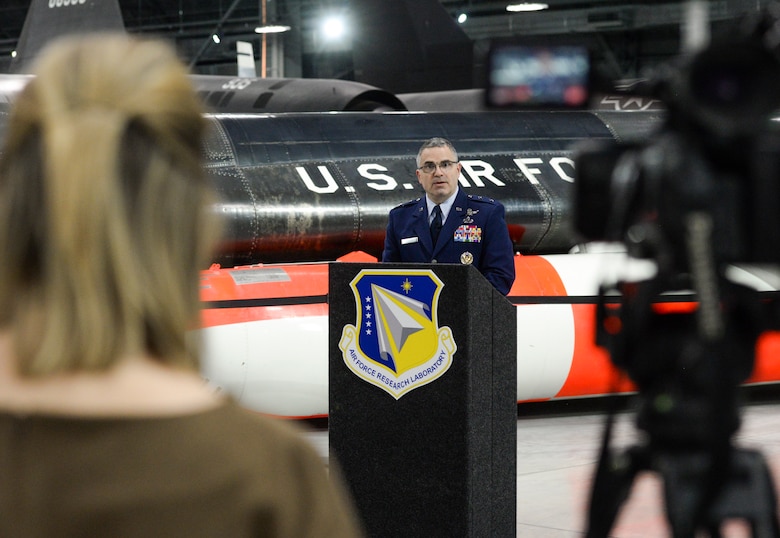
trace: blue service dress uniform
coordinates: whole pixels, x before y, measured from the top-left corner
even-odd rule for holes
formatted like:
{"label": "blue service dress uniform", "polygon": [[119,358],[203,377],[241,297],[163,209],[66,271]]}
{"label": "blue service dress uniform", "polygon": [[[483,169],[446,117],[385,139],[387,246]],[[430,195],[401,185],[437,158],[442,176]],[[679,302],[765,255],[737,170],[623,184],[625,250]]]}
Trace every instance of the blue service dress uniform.
{"label": "blue service dress uniform", "polygon": [[382,257],[382,262],[444,263],[473,264],[500,293],[507,295],[514,281],[515,275],[513,249],[505,219],[505,210],[502,204],[490,198],[470,195],[459,189],[455,200],[443,226],[436,245],[432,245],[425,197],[419,198],[396,207],[390,211]]}

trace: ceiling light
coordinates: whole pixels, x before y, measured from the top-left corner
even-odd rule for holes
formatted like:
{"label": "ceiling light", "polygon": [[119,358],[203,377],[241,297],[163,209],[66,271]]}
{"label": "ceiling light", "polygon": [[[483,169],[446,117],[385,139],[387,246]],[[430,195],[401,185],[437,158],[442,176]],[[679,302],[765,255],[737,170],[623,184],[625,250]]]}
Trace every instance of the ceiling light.
{"label": "ceiling light", "polygon": [[465,13],[460,13],[457,18],[457,22],[461,24],[462,24],[468,19],[468,15]]}
{"label": "ceiling light", "polygon": [[219,44],[221,41],[221,40],[218,34],[216,34],[216,33],[212,35],[212,39],[215,44]]}
{"label": "ceiling light", "polygon": [[259,34],[281,33],[286,32],[291,30],[291,27],[286,25],[266,25],[262,26],[256,27],[254,31]]}
{"label": "ceiling light", "polygon": [[544,10],[549,8],[549,5],[545,3],[521,3],[517,4],[513,4],[507,5],[506,10],[512,12],[527,12]]}
{"label": "ceiling light", "polygon": [[341,38],[346,31],[345,24],[342,18],[334,16],[326,19],[322,24],[322,31],[327,39],[334,40]]}

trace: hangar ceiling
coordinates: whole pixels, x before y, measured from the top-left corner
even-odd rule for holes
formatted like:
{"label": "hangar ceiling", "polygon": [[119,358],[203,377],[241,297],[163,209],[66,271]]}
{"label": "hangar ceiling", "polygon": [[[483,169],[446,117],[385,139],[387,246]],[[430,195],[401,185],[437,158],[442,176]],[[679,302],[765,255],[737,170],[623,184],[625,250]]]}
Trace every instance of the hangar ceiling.
{"label": "hangar ceiling", "polygon": [[[320,22],[330,13],[348,16],[362,0],[118,0],[128,32],[162,36],[174,40],[182,56],[196,72],[210,74],[236,74],[236,40],[253,42],[258,60],[263,40],[253,29],[262,21],[265,10],[265,21],[290,25],[292,32],[267,36],[266,46],[279,53],[270,76],[354,78],[347,58],[351,53],[351,45],[348,40],[338,45],[325,45],[319,37]],[[643,70],[676,54],[679,49],[680,26],[684,16],[686,1],[547,0],[548,10],[532,13],[508,13],[505,8],[508,1],[480,0],[438,0],[454,21],[461,12],[469,17],[459,26],[473,42],[475,63],[482,57],[491,39],[515,36],[547,38],[551,36],[566,36],[586,40],[597,49],[614,74],[623,78],[641,76]],[[0,5],[0,70],[10,63],[10,56],[15,47],[31,0],[1,0]],[[768,4],[767,0],[714,0],[709,2],[711,18],[716,26]],[[212,41],[212,34],[220,35],[220,44]],[[379,0],[399,3],[405,0]]]}

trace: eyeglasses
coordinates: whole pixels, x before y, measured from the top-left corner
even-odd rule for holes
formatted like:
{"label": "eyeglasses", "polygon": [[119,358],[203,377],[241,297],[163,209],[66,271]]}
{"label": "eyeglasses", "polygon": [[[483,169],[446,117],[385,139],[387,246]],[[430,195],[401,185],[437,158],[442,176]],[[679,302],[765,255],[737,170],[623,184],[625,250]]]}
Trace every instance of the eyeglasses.
{"label": "eyeglasses", "polygon": [[433,173],[436,169],[437,165],[443,172],[447,172],[453,166],[457,164],[457,161],[444,160],[439,163],[427,162],[418,168],[418,170],[421,170],[426,173]]}

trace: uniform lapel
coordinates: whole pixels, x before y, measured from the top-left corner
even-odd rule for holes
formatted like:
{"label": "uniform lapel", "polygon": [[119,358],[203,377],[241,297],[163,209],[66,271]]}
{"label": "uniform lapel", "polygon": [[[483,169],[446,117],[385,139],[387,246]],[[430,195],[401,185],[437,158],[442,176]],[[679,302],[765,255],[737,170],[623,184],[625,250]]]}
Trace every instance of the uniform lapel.
{"label": "uniform lapel", "polygon": [[412,229],[417,236],[419,242],[423,245],[425,252],[433,252],[433,247],[430,232],[430,227],[428,221],[428,216],[426,198],[422,197],[415,208],[413,218]]}

